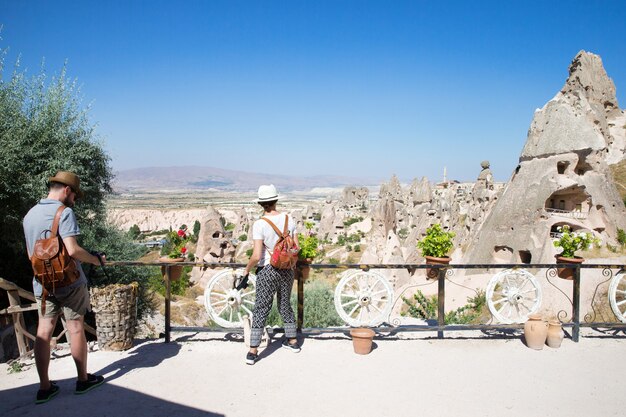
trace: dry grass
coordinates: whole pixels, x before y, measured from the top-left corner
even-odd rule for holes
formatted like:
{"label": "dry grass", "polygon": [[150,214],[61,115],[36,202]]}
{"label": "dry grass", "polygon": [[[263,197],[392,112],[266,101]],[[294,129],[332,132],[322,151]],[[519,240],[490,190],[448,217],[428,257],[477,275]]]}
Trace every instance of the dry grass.
{"label": "dry grass", "polygon": [[611,171],[614,181],[622,199],[626,198],[626,159],[616,164],[610,166]]}

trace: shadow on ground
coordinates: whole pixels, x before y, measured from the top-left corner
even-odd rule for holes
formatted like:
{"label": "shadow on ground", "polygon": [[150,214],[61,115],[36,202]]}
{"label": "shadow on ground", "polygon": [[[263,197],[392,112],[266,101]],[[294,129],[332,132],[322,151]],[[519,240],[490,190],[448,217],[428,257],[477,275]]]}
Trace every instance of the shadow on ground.
{"label": "shadow on ground", "polygon": [[83,416],[137,416],[223,416],[225,415],[186,406],[106,383],[90,392],[80,395],[74,395],[75,378],[56,381],[61,390],[59,394],[47,403],[38,405],[34,404],[35,395],[39,384],[32,384],[0,392],[0,414],[4,416],[41,416],[62,415],[66,417]]}

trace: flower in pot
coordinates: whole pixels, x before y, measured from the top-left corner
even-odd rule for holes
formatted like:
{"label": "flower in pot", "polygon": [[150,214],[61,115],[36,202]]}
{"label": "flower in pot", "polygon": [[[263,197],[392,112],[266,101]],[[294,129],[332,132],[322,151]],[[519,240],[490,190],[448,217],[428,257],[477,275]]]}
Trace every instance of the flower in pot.
{"label": "flower in pot", "polygon": [[[426,260],[426,264],[437,264],[448,265],[451,259],[447,255],[453,247],[453,239],[455,236],[455,232],[448,232],[443,230],[440,224],[434,224],[426,230],[424,238],[417,243],[417,247],[421,250],[422,254]],[[427,277],[433,279],[438,277],[439,268],[427,268]]]}
{"label": "flower in pot", "polygon": [[[600,241],[588,232],[572,232],[570,226],[564,225],[557,228],[557,232],[561,235],[553,241],[554,246],[562,248],[562,253],[555,255],[556,263],[573,264],[579,264],[583,262],[584,258],[574,255],[577,250],[586,250],[591,249],[593,245],[599,245]],[[558,268],[558,276],[565,279],[573,279],[574,269],[567,267],[565,268]]]}
{"label": "flower in pot", "polygon": [[[158,261],[160,262],[167,263],[183,262],[188,255],[187,244],[191,238],[191,236],[187,231],[187,225],[183,225],[176,231],[170,231],[166,236],[164,244],[161,251],[161,256]],[[182,266],[169,266],[169,277],[171,281],[179,280],[182,272]],[[167,267],[162,265],[161,269],[164,278],[167,278]]]}
{"label": "flower in pot", "polygon": [[313,223],[309,222],[305,222],[305,226],[307,230],[306,235],[300,234],[298,236],[298,241],[300,245],[298,267],[302,272],[303,279],[307,279],[309,274],[310,268],[308,265],[312,263],[313,259],[318,256],[318,252],[319,240],[311,231]]}

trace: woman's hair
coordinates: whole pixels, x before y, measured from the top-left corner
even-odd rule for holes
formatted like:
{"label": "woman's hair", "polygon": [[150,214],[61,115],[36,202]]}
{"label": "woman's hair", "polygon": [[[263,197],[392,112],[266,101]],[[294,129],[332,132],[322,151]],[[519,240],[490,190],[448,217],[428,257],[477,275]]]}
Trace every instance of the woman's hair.
{"label": "woman's hair", "polygon": [[268,210],[277,203],[277,200],[271,200],[273,201],[259,202],[259,203],[263,208],[266,212]]}

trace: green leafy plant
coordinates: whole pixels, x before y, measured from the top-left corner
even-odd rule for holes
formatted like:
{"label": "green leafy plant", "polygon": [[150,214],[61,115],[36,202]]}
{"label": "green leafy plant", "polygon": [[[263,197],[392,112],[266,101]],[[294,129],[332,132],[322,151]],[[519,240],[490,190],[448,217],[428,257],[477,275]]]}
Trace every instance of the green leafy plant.
{"label": "green leafy plant", "polygon": [[239,236],[238,239],[240,242],[244,242],[247,241],[248,236],[246,235],[248,234],[243,234]]}
{"label": "green leafy plant", "polygon": [[[315,279],[304,284],[304,320],[303,327],[308,328],[315,328],[335,326],[340,326],[344,324],[334,308],[334,288],[326,281],[322,279]],[[277,303],[273,303],[273,306],[268,317],[267,322],[269,326],[281,325],[282,321],[276,306]],[[290,300],[294,312],[296,311],[297,301],[297,293],[292,293]]]}
{"label": "green leafy plant", "polygon": [[300,245],[299,258],[302,259],[312,259],[316,258],[319,254],[318,248],[319,246],[319,240],[311,231],[314,226],[314,223],[308,221],[304,224],[307,231],[306,235],[298,234],[298,241]]}
{"label": "green leafy plant", "polygon": [[299,258],[302,259],[315,259],[318,255],[318,250],[319,242],[317,237],[313,235],[306,236],[302,234],[298,234],[298,241],[300,245]]}
{"label": "green leafy plant", "polygon": [[555,247],[561,247],[562,249],[560,256],[567,258],[575,258],[575,252],[579,250],[587,250],[591,249],[593,245],[599,245],[599,239],[595,238],[590,232],[572,232],[570,227],[568,225],[564,225],[557,228],[557,231],[561,233],[560,238],[555,239],[553,243]]}
{"label": "green leafy plant", "polygon": [[443,230],[440,224],[434,224],[426,230],[426,236],[416,244],[421,251],[423,256],[428,256],[440,258],[447,257],[448,254],[453,247],[453,239],[455,236],[455,232],[447,232]]}
{"label": "green leafy plant", "polygon": [[177,231],[171,231],[167,234],[165,239],[166,241],[161,250],[161,255],[166,256],[170,258],[184,258],[187,254],[187,250],[186,245],[190,240],[191,236],[187,233],[187,229],[186,225],[182,225]]}
{"label": "green leafy plant", "polygon": [[8,370],[7,368],[8,373],[18,373],[23,371],[24,369],[24,365],[18,360],[13,360],[9,365]]}
{"label": "green leafy plant", "polygon": [[[478,290],[475,296],[467,298],[468,303],[454,310],[446,312],[444,318],[445,324],[479,324],[483,317],[488,317],[489,313],[486,304],[486,296],[484,291]],[[433,319],[437,318],[438,302],[438,298],[435,294],[427,298],[419,289],[414,295],[412,301],[403,296],[402,298],[407,307],[407,311],[402,313],[403,316],[407,316],[424,319]]]}

